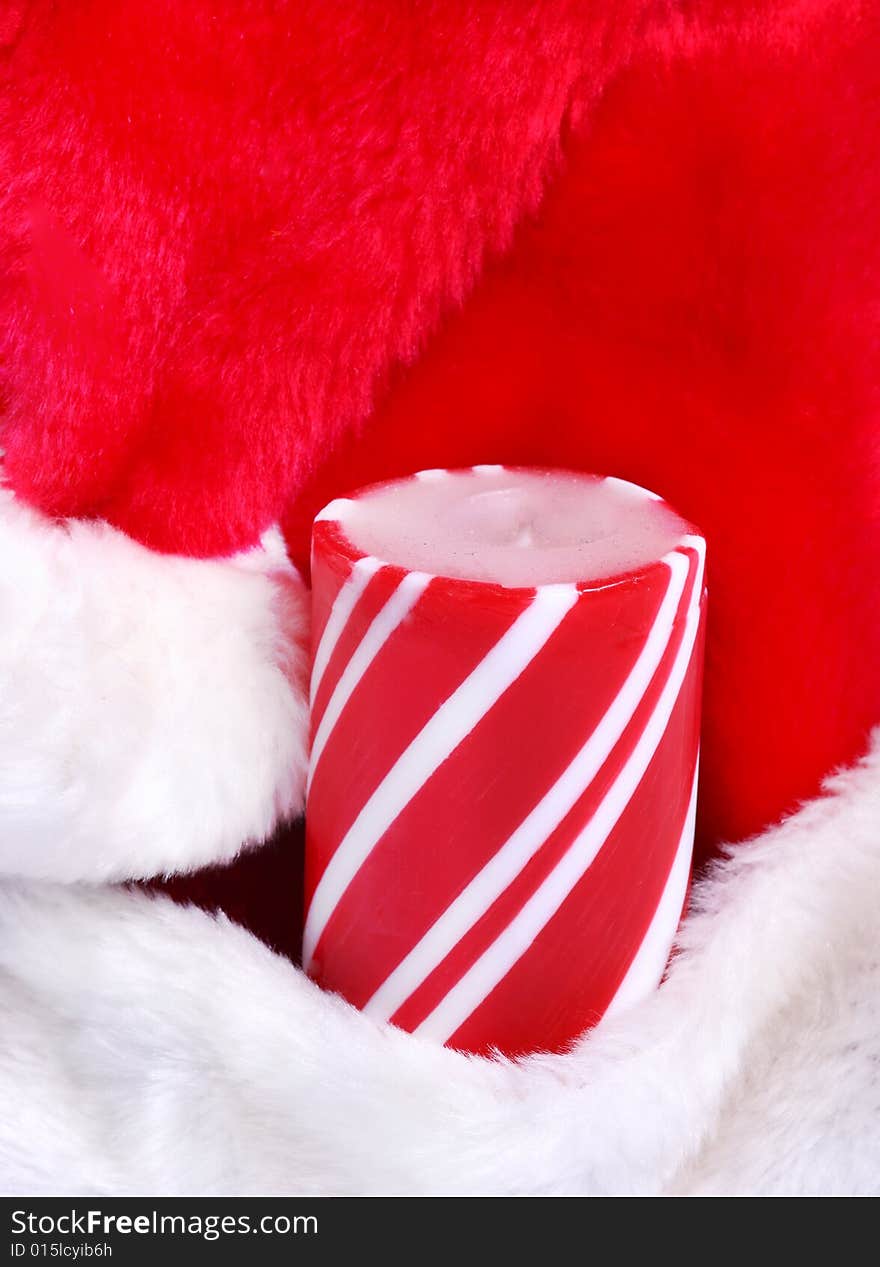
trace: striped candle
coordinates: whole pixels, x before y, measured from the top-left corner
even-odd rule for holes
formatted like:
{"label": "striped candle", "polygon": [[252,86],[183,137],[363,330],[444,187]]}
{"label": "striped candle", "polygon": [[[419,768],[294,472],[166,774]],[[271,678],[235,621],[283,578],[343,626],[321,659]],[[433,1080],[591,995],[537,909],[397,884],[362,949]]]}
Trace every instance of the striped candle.
{"label": "striped candle", "polygon": [[[661,980],[687,892],[695,814],[705,594],[703,539],[657,497],[622,481],[479,466],[467,472],[430,472],[333,502],[316,519],[313,535],[312,753],[307,804],[305,966],[315,979],[372,1015],[427,1038],[472,1052],[559,1050],[591,1024],[647,995]],[[580,506],[587,506],[591,540],[578,541]]]}

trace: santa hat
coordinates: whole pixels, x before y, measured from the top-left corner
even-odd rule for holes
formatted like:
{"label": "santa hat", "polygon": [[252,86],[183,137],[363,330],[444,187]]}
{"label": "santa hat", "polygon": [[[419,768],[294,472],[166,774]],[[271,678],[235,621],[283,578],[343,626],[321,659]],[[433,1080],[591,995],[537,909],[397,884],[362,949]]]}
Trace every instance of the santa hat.
{"label": "santa hat", "polygon": [[[878,296],[876,14],[842,0],[671,19],[666,8],[635,0],[602,7],[534,0],[525,6],[434,4],[412,16],[321,3],[207,22],[202,4],[56,13],[25,5],[7,21],[0,192],[3,487],[0,491],[0,901],[7,1120],[0,1129],[0,1180],[17,1191],[348,1191],[861,1190],[871,1186],[876,1139],[862,1121],[878,1049],[871,947],[880,876],[880,773],[867,736],[880,717],[880,455],[876,446]],[[306,559],[308,521],[323,500],[368,478],[484,459],[610,471],[660,490],[709,537],[711,605],[699,835],[703,856],[763,832],[698,883],[680,954],[658,996],[561,1055],[508,1064],[467,1059],[366,1020],[224,920],[129,891],[71,886],[189,871],[232,858],[301,810],[305,761]]]}

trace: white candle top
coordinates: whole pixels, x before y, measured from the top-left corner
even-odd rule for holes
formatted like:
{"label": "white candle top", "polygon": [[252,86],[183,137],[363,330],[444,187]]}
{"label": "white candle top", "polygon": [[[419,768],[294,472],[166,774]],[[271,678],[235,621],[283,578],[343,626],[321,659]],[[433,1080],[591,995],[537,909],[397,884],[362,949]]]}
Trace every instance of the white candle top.
{"label": "white candle top", "polygon": [[372,488],[351,499],[336,501],[318,517],[338,519],[353,546],[365,553],[412,571],[516,587],[605,579],[642,567],[664,556],[690,528],[661,498],[624,480],[587,475],[485,466],[457,471],[432,471]]}

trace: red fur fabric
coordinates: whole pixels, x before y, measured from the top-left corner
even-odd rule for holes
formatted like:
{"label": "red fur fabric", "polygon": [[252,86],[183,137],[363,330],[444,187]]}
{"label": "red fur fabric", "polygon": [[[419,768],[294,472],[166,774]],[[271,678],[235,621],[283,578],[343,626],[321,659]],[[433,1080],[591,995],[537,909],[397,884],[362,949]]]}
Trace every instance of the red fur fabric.
{"label": "red fur fabric", "polygon": [[249,545],[283,511],[293,552],[304,558],[307,519],[320,502],[350,484],[420,466],[477,461],[531,461],[608,471],[657,488],[708,533],[711,599],[700,834],[705,845],[748,835],[813,793],[826,770],[857,755],[880,712],[880,446],[877,442],[880,142],[880,20],[874,5],[835,0],[766,4],[448,0],[422,4],[176,4],[130,0],[124,4],[34,4],[11,11],[0,31],[7,101],[0,139],[2,434],[8,479],[19,495],[52,514],[103,516],[155,549],[210,556]]}

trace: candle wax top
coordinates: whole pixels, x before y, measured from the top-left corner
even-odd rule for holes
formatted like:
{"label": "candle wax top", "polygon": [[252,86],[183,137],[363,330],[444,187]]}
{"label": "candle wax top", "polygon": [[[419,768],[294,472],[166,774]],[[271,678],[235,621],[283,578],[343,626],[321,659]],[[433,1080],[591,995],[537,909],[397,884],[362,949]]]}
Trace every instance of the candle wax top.
{"label": "candle wax top", "polygon": [[646,566],[673,549],[689,530],[688,525],[658,497],[626,481],[589,475],[505,468],[496,466],[454,471],[421,472],[418,476],[381,485],[332,505],[334,514],[354,547],[387,563],[428,574],[500,584],[512,588],[606,579]]}

